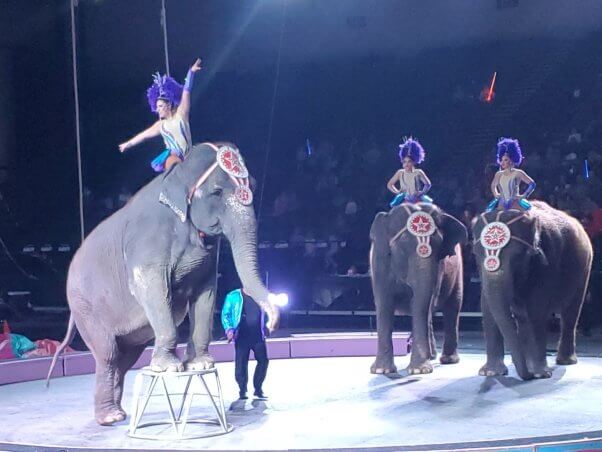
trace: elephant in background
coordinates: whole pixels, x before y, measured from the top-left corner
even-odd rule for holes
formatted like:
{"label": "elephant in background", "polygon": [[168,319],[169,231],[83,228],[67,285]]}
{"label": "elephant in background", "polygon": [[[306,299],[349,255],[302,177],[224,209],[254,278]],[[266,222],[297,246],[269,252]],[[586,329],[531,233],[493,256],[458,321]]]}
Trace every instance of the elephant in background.
{"label": "elephant in background", "polygon": [[551,371],[547,368],[546,353],[547,321],[552,313],[559,313],[561,317],[561,331],[556,362],[561,365],[575,364],[577,360],[575,352],[576,327],[587,288],[591,268],[593,252],[589,238],[580,223],[568,215],[551,207],[543,202],[535,201],[528,212],[514,210],[481,214],[473,226],[475,241],[474,251],[481,276],[481,301],[488,362],[478,371],[481,376],[506,375],[508,370],[504,364],[504,344],[508,346],[518,375],[523,379],[551,377]]}
{"label": "elephant in background", "polygon": [[370,270],[377,317],[378,345],[377,355],[370,372],[387,374],[397,372],[394,360],[392,337],[395,311],[412,315],[412,329],[413,339],[410,362],[408,369],[409,374],[422,374],[432,372],[433,368],[429,361],[436,358],[436,348],[432,325],[432,317],[434,310],[443,310],[444,316],[445,338],[440,362],[444,364],[458,363],[459,359],[457,354],[458,324],[463,295],[463,270],[461,254],[461,245],[467,242],[467,230],[462,223],[433,204],[418,203],[414,204],[403,204],[386,213],[382,211],[376,215],[371,228]]}
{"label": "elephant in background", "polygon": [[268,292],[259,278],[257,262],[257,229],[247,169],[238,150],[231,144],[204,143],[193,147],[185,160],[156,178],[143,188],[123,207],[96,227],[88,236],[74,255],[68,271],[67,294],[71,314],[67,335],[56,355],[73,339],[76,326],[96,361],[95,418],[100,425],[109,425],[125,419],[126,415],[121,405],[125,374],[138,359],[148,342],[155,338],[155,346],[150,366],[155,371],[183,371],[185,366],[176,355],[177,328],[188,312],[191,332],[187,348],[186,369],[212,368],[214,362],[208,351],[211,335],[216,289],[216,259],[218,238],[222,233],[230,242],[235,265],[245,291],[268,313],[270,330],[275,328],[279,318],[278,308],[268,301]]}

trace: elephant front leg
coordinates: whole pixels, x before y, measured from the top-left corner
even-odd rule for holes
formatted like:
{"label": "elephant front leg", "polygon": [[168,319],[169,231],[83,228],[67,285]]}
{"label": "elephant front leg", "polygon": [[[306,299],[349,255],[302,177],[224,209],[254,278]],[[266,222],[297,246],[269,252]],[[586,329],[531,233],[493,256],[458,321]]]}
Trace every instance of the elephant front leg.
{"label": "elephant front leg", "polygon": [[482,300],[483,327],[485,336],[487,360],[486,364],[480,368],[479,375],[484,376],[508,375],[508,369],[504,363],[504,344],[503,337],[497,325],[485,300]]}
{"label": "elephant front leg", "polygon": [[429,323],[430,322],[429,315],[430,310],[428,301],[422,300],[414,300],[412,307],[412,328],[413,340],[410,361],[407,370],[409,374],[425,374],[432,373],[433,368],[430,362],[431,354],[431,341]]}
{"label": "elephant front leg", "polygon": [[377,355],[370,369],[373,374],[387,374],[396,373],[397,369],[394,363],[394,354],[392,337],[394,321],[394,304],[393,296],[389,294],[375,295],[377,321],[378,343]]}
{"label": "elephant front leg", "polygon": [[190,335],[187,347],[187,351],[186,370],[200,370],[209,369],[214,367],[214,360],[208,350],[211,337],[213,322],[213,316],[216,296],[215,287],[215,280],[210,285],[204,289],[196,301],[191,304],[189,312],[190,326]]}
{"label": "elephant front leg", "polygon": [[177,336],[177,330],[171,309],[172,304],[171,289],[171,283],[167,268],[155,267],[136,267],[133,271],[133,281],[130,285],[137,300],[143,308],[155,335],[155,344],[150,366],[151,370],[158,372],[179,372],[184,370],[184,366],[176,354]]}

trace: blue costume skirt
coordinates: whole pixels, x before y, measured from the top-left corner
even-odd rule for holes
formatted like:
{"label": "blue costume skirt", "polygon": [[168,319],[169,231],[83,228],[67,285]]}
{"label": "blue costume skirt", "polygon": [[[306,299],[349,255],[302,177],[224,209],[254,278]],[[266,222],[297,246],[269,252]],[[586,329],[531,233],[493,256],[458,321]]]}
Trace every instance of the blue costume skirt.
{"label": "blue costume skirt", "polygon": [[419,199],[414,201],[406,200],[406,193],[401,193],[397,195],[396,195],[394,199],[391,201],[390,206],[392,208],[401,204],[405,201],[408,202],[419,202],[432,204],[433,203],[433,199],[426,195],[422,195]]}
{"label": "blue costume skirt", "polygon": [[[488,205],[486,211],[490,212],[497,209],[499,205],[500,201],[499,199],[493,199]],[[531,204],[525,199],[521,199],[517,201],[519,205],[525,211],[531,209]],[[514,200],[503,201],[504,207],[503,205],[505,211],[511,208]]]}
{"label": "blue costume skirt", "polygon": [[155,172],[161,173],[161,172],[165,171],[165,164],[170,155],[174,155],[183,160],[185,157],[177,152],[166,149],[156,157],[152,160],[151,165]]}

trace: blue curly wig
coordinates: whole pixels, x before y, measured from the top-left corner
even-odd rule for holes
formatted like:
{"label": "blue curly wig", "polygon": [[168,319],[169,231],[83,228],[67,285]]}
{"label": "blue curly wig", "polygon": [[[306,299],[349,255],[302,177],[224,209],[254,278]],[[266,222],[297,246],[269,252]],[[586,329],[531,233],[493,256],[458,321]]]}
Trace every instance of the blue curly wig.
{"label": "blue curly wig", "polygon": [[523,160],[523,155],[520,146],[519,141],[515,139],[511,138],[500,138],[497,144],[497,150],[496,154],[497,158],[497,163],[501,165],[501,160],[504,155],[508,155],[509,158],[513,161],[516,166],[519,166]]}
{"label": "blue curly wig", "polygon": [[403,143],[399,145],[399,157],[402,162],[405,157],[409,157],[413,160],[415,164],[419,164],[423,162],[425,158],[425,151],[421,144],[416,140],[410,137],[411,138],[404,139]]}
{"label": "blue curly wig", "polygon": [[147,91],[147,98],[152,112],[156,113],[157,111],[156,103],[160,99],[167,101],[174,107],[178,106],[181,100],[183,91],[183,86],[181,85],[171,77],[166,75],[162,76],[158,73],[153,75],[153,82]]}

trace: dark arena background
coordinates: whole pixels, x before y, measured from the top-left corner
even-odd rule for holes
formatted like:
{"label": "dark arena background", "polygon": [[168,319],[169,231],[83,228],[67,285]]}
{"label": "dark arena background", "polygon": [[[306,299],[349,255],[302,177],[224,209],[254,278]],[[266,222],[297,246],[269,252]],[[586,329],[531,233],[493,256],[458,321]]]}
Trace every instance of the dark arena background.
{"label": "dark arena background", "polygon": [[[0,7],[0,317],[0,352],[0,450],[376,449],[383,450],[602,450],[602,153],[602,0],[2,0]],[[250,173],[257,223],[259,276],[270,292],[289,295],[277,329],[267,341],[271,361],[265,386],[269,400],[237,401],[232,344],[228,343],[220,316],[225,296],[241,285],[228,240],[222,240],[218,248],[216,297],[211,345],[220,375],[231,433],[206,439],[144,440],[127,437],[129,417],[110,428],[97,425],[93,415],[94,359],[82,336],[76,334],[48,390],[42,386],[54,351],[65,336],[70,315],[65,288],[70,261],[85,237],[157,176],[149,162],[165,148],[160,135],[120,154],[119,145],[157,121],[145,98],[155,72],[167,73],[182,83],[195,58],[203,60],[191,93],[190,127],[193,143],[227,141],[238,146]],[[518,138],[524,157],[521,168],[538,183],[531,197],[577,219],[594,246],[591,273],[577,328],[578,365],[551,366],[552,378],[522,381],[506,355],[509,375],[478,376],[486,351],[481,304],[481,278],[471,228],[492,199],[490,184],[497,170],[496,144],[501,137]],[[393,196],[386,183],[401,166],[398,151],[406,136],[418,139],[427,153],[422,168],[433,184],[429,194],[437,205],[467,226],[468,238],[462,249],[464,294],[459,323],[459,364],[446,367],[433,360],[434,373],[414,375],[406,370],[416,340],[410,315],[395,313],[393,342],[398,372],[381,376],[369,372],[378,347],[377,320],[369,260],[371,225],[377,212],[388,211]],[[551,312],[546,321],[548,364],[555,363],[561,312]],[[178,351],[189,340],[189,322],[186,318],[178,329]],[[433,326],[438,345],[444,340],[442,315],[433,313]],[[126,412],[133,397],[134,372],[125,381]],[[135,368],[149,364],[152,341]],[[166,407],[157,401],[157,414]]]}

